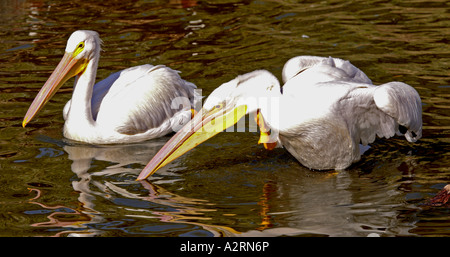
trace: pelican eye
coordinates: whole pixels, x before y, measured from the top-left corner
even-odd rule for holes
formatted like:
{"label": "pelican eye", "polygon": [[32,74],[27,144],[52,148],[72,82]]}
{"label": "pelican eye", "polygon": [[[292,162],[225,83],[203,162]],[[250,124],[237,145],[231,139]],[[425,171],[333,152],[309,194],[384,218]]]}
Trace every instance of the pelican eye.
{"label": "pelican eye", "polygon": [[85,44],[84,42],[80,42],[77,46],[74,52],[74,55],[77,55],[83,51]]}
{"label": "pelican eye", "polygon": [[221,106],[223,105],[219,104],[214,107],[217,109],[219,109],[223,107]]}

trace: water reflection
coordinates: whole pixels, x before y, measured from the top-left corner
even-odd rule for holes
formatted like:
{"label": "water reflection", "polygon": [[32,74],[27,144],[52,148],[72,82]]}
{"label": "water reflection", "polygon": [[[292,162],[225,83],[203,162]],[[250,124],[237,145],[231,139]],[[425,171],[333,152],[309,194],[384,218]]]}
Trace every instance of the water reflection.
{"label": "water reflection", "polygon": [[[412,236],[420,229],[421,221],[407,217],[423,215],[431,211],[429,207],[422,206],[431,195],[416,192],[415,185],[429,183],[427,176],[434,176],[433,185],[445,183],[445,177],[435,176],[432,172],[426,173],[420,168],[425,160],[412,154],[407,146],[397,146],[401,139],[388,141],[397,148],[378,146],[370,150],[360,163],[345,171],[333,172],[315,172],[301,166],[291,156],[281,149],[271,152],[255,147],[245,149],[249,155],[238,158],[232,154],[221,156],[217,155],[214,166],[201,166],[191,161],[193,156],[176,161],[148,181],[138,182],[134,180],[147,162],[160,148],[168,138],[127,145],[99,146],[60,141],[46,138],[47,142],[55,142],[51,156],[38,153],[40,159],[60,156],[58,149],[63,149],[72,162],[70,166],[74,176],[70,179],[73,190],[78,195],[76,204],[63,204],[60,200],[52,201],[60,204],[47,204],[41,189],[51,185],[29,184],[36,195],[28,202],[40,208],[26,213],[30,215],[46,215],[47,221],[40,220],[30,224],[34,227],[55,231],[53,236],[119,236],[123,235],[192,236],[389,236],[397,235]],[[211,152],[210,147],[217,147],[213,144],[197,148],[193,155]],[[430,151],[429,147],[419,151]]]}
{"label": "water reflection", "polygon": [[[301,229],[282,227],[273,228],[272,218],[269,213],[271,209],[269,201],[273,196],[274,189],[272,183],[265,183],[257,205],[261,207],[257,214],[260,224],[257,229],[251,229],[247,231],[238,231],[229,226],[215,225],[209,213],[217,212],[221,205],[213,202],[206,197],[196,198],[182,195],[166,189],[164,185],[169,185],[185,178],[173,172],[178,164],[171,165],[171,172],[163,170],[153,181],[134,181],[141,169],[165,142],[167,138],[129,145],[100,146],[81,144],[70,142],[62,147],[72,161],[71,168],[76,175],[72,180],[72,187],[78,195],[78,203],[76,208],[63,205],[50,205],[39,202],[43,192],[38,188],[30,188],[30,191],[35,192],[36,196],[29,200],[29,203],[40,207],[39,211],[30,211],[29,214],[47,214],[48,221],[34,223],[30,226],[50,229],[58,231],[52,236],[82,236],[117,235],[118,232],[107,232],[125,228],[124,232],[130,235],[152,234],[152,231],[157,231],[159,235],[172,230],[180,230],[179,224],[190,226],[186,235],[195,236],[270,236],[312,234],[316,233]],[[117,213],[122,213],[122,223],[117,219]],[[60,146],[61,142],[46,138],[45,140],[57,142]],[[228,217],[232,218],[237,213],[229,213]],[[110,216],[114,217],[114,222],[110,222]],[[174,224],[168,226],[162,223]]]}
{"label": "water reflection", "polygon": [[[47,210],[52,210],[47,217],[50,221],[31,224],[32,226],[49,228],[56,227],[62,229],[55,236],[67,235],[72,236],[86,236],[101,235],[107,233],[105,227],[120,230],[120,226],[116,227],[108,221],[109,212],[124,212],[124,217],[137,218],[145,221],[149,220],[150,224],[134,225],[134,229],[129,228],[128,233],[133,234],[141,234],[153,226],[155,230],[162,230],[166,229],[151,219],[156,219],[163,222],[182,224],[187,224],[200,227],[212,235],[219,236],[237,234],[232,228],[202,224],[203,212],[216,211],[213,204],[208,201],[181,196],[164,189],[164,187],[148,181],[137,182],[133,181],[141,169],[164,143],[165,139],[130,145],[104,146],[97,146],[78,144],[70,144],[63,146],[69,157],[73,162],[71,168],[76,175],[72,182],[73,189],[79,194],[78,199],[80,205],[76,210],[62,205],[50,206],[38,202],[41,195],[40,189],[30,189],[37,192],[37,196],[30,200],[30,204],[35,204]],[[108,207],[97,204],[106,201],[110,203]],[[175,180],[167,180],[163,183],[171,183]],[[103,168],[96,168],[97,164]],[[137,186],[141,190],[135,191]]]}
{"label": "water reflection", "polygon": [[[96,220],[95,215],[90,214],[85,212],[70,208],[66,206],[60,205],[52,206],[44,204],[39,202],[42,192],[40,189],[30,188],[30,192],[35,192],[36,196],[29,200],[29,203],[36,205],[46,210],[50,213],[47,217],[48,221],[43,222],[39,222],[31,224],[32,227],[53,228],[59,229],[70,228],[76,230],[80,230],[81,233],[86,234],[92,235],[99,234],[94,231],[85,231],[85,224]],[[68,232],[63,231],[57,233],[52,236],[61,236]]]}

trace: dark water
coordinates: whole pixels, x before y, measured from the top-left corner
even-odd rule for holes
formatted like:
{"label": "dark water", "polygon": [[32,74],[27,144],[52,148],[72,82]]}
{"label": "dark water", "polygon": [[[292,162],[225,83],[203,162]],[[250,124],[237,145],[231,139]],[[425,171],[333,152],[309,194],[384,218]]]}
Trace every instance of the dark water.
{"label": "dark water", "polygon": [[[450,4],[446,1],[290,1],[108,1],[103,3],[80,1],[0,1],[0,236],[280,236],[450,236],[450,210],[448,206],[431,207],[424,204],[450,182],[450,45]],[[240,74],[257,69],[267,69],[280,78],[283,65],[289,58],[299,55],[331,56],[347,59],[360,68],[377,84],[398,80],[412,85],[423,98],[424,137],[417,144],[410,144],[401,138],[377,141],[359,163],[344,171],[336,172],[311,171],[303,167],[283,149],[267,151],[257,144],[257,133],[222,133],[159,171],[147,182],[135,182],[136,177],[144,166],[169,137],[131,145],[94,146],[66,141],[62,136],[62,108],[72,93],[72,81],[68,82],[31,123],[24,129],[20,125],[29,105],[62,56],[67,38],[76,29],[91,29],[99,32],[104,42],[97,79],[124,68],[145,63],[160,64],[182,71],[182,77],[196,84],[206,96],[216,87]]]}

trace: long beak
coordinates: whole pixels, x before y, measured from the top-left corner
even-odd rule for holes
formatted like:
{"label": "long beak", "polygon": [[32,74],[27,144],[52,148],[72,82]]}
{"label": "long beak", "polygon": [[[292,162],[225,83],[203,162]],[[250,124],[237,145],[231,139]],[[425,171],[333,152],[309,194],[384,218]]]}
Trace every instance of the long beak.
{"label": "long beak", "polygon": [[66,52],[60,62],[51,75],[47,81],[41,89],[32,103],[29,108],[24,118],[22,125],[24,128],[32,119],[42,108],[56,92],[67,80],[85,71],[88,61],[85,59],[80,59],[74,58],[74,54]]}
{"label": "long beak", "polygon": [[182,155],[203,142],[237,123],[247,112],[247,105],[241,105],[236,107],[232,106],[226,106],[219,105],[210,110],[202,110],[194,116],[192,120],[188,123],[167,142],[140,173],[137,180],[143,180],[150,176],[159,169]]}

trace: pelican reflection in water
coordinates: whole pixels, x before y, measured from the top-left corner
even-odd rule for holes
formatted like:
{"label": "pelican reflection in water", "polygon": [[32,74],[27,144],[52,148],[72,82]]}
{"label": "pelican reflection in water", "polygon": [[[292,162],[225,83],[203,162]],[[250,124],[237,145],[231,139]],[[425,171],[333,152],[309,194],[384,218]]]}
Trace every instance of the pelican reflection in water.
{"label": "pelican reflection in water", "polygon": [[65,121],[63,133],[66,138],[78,141],[99,144],[124,143],[138,142],[163,136],[177,129],[190,120],[195,96],[195,85],[180,78],[178,72],[163,65],[152,66],[148,64],[129,68],[112,74],[105,79],[94,85],[101,51],[101,41],[97,32],[86,30],[80,30],[73,33],[68,40],[64,56],[36,97],[27,111],[22,124],[24,128],[65,82],[72,77],[76,77],[72,98],[66,104],[63,111]]}
{"label": "pelican reflection in water", "polygon": [[[96,146],[72,143],[63,146],[69,159],[73,161],[71,168],[76,176],[70,180],[73,188],[77,195],[78,207],[75,208],[61,204],[55,205],[45,205],[39,201],[41,194],[40,189],[30,189],[37,192],[37,196],[30,200],[30,203],[38,205],[42,208],[49,211],[48,221],[34,223],[32,226],[46,228],[56,228],[57,236],[90,236],[111,233],[115,224],[110,222],[112,208],[123,214],[117,218],[117,222],[125,217],[130,223],[126,233],[157,234],[169,233],[173,234],[180,224],[193,227],[201,227],[204,231],[195,228],[196,233],[204,233],[204,235],[223,236],[241,236],[252,235],[255,231],[238,232],[231,227],[211,224],[209,213],[217,213],[217,203],[212,202],[207,198],[203,199],[186,196],[175,191],[171,191],[169,186],[182,178],[173,178],[173,174],[168,174],[170,179],[157,180],[153,182],[145,180],[138,182],[122,178],[128,176],[136,176],[140,171],[139,165],[145,165],[164,143],[165,139],[161,138],[139,143]],[[303,232],[301,230],[292,228],[278,228],[274,230],[269,229],[263,234],[278,235]],[[118,225],[117,231],[124,229],[123,225]],[[185,233],[185,229],[181,229],[179,233]],[[160,225],[165,222],[169,225]]]}
{"label": "pelican reflection in water", "polygon": [[[32,203],[37,204],[46,210],[73,209],[70,213],[53,212],[48,217],[49,221],[37,223],[33,226],[48,228],[60,228],[57,235],[81,236],[110,235],[115,227],[119,231],[125,228],[118,221],[125,217],[131,222],[127,226],[127,233],[155,234],[162,235],[166,233],[173,235],[179,228],[181,233],[186,233],[186,229],[180,225],[195,228],[196,235],[215,236],[274,236],[310,234],[316,232],[305,230],[299,227],[278,226],[274,227],[270,218],[272,206],[271,199],[279,197],[276,192],[289,190],[289,187],[279,188],[275,185],[265,185],[255,191],[261,190],[261,194],[255,197],[261,202],[252,207],[257,208],[259,215],[245,213],[248,205],[236,203],[232,204],[215,202],[214,197],[206,197],[192,196],[188,190],[179,190],[173,184],[187,184],[206,183],[205,179],[200,181],[187,177],[179,177],[175,174],[169,172],[162,177],[151,181],[143,180],[139,182],[122,178],[136,176],[140,171],[139,167],[146,164],[149,160],[165,143],[164,137],[140,143],[96,146],[74,143],[66,144],[63,148],[72,162],[71,169],[76,176],[71,179],[72,188],[77,194],[78,208],[71,208],[63,205],[51,206],[43,206],[37,197],[32,199]],[[231,222],[237,216],[243,219],[251,219],[252,227],[233,225],[221,225],[215,224],[214,219],[218,216]],[[121,213],[117,219],[117,228],[110,222],[113,217],[111,210],[116,210]],[[215,186],[204,186],[208,196],[214,195]],[[217,214],[223,204],[229,207],[223,213],[229,216]],[[335,190],[335,196],[341,200],[345,199],[340,191],[346,190]],[[232,185],[237,193],[239,185]],[[330,191],[334,188],[334,184],[328,187]],[[287,199],[281,198],[282,202]],[[331,178],[330,183],[335,180]],[[160,225],[165,223],[169,225]]]}
{"label": "pelican reflection in water", "polygon": [[[74,174],[68,182],[73,189],[63,192],[36,187],[32,190],[38,194],[28,203],[39,206],[38,210],[26,215],[42,233],[58,236],[116,236],[137,234],[146,235],[172,236],[177,234],[200,236],[293,236],[297,235],[364,236],[370,233],[390,235],[398,234],[398,211],[404,209],[403,200],[397,196],[405,193],[397,182],[380,185],[380,177],[388,170],[396,170],[400,167],[414,170],[416,160],[403,156],[390,158],[382,165],[376,167],[361,178],[361,172],[345,171],[335,173],[323,172],[313,173],[293,163],[283,165],[284,158],[279,158],[265,169],[279,172],[261,172],[264,163],[249,166],[245,163],[233,163],[229,166],[216,167],[214,172],[205,177],[185,173],[173,172],[180,163],[171,163],[171,169],[161,171],[149,180],[136,181],[132,180],[149,160],[165,144],[165,137],[140,143],[96,146],[72,142],[62,144],[72,162],[71,169]],[[222,186],[224,173],[228,182],[226,188]],[[374,186],[386,189],[374,194]],[[407,221],[406,226],[415,226]],[[56,150],[61,144],[57,141]],[[238,172],[244,169],[251,172]],[[200,194],[197,189],[201,185]]]}
{"label": "pelican reflection in water", "polygon": [[[282,146],[302,164],[311,169],[321,170],[334,169],[341,170],[360,160],[362,154],[377,137],[390,138],[397,134],[402,135],[410,142],[415,142],[422,136],[422,121],[421,100],[416,90],[407,84],[400,82],[390,82],[377,86],[360,70],[348,61],[331,57],[299,56],[288,60],[283,69],[283,80],[285,84],[282,88],[275,76],[265,70],[259,70],[239,76],[215,89],[206,100],[201,111],[166,143],[138,176],[138,180],[145,179],[159,169],[201,143],[236,123],[245,115],[251,113],[255,114],[261,133],[259,143],[263,143],[267,149],[272,149],[275,145]],[[271,105],[263,105],[256,99],[270,99]]]}

